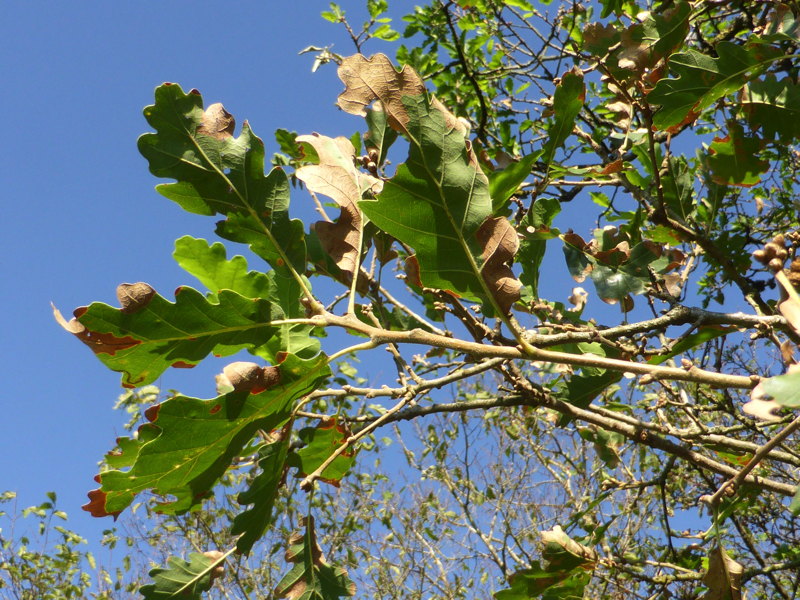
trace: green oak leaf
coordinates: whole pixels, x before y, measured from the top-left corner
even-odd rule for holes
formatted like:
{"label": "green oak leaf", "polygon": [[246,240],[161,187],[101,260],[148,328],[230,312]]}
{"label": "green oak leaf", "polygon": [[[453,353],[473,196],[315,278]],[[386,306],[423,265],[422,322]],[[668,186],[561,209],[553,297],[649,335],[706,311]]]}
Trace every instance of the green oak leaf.
{"label": "green oak leaf", "polygon": [[790,143],[800,136],[800,86],[796,84],[788,76],[778,81],[774,74],[770,73],[762,80],[751,81],[743,90],[741,100],[741,109],[751,127],[755,129],[760,129],[766,139],[771,140],[778,139],[784,143]]}
{"label": "green oak leaf", "polygon": [[287,458],[291,439],[287,431],[283,431],[278,440],[263,446],[259,451],[257,464],[260,472],[251,482],[249,488],[237,495],[237,502],[242,505],[253,505],[235,517],[231,529],[231,535],[241,535],[236,542],[237,552],[247,555],[273,521],[272,509],[279,490],[284,480]]}
{"label": "green oak leaf", "polygon": [[549,166],[555,155],[556,150],[561,147],[572,133],[575,121],[584,104],[586,91],[581,70],[577,68],[564,74],[554,93],[552,109],[555,117],[548,129],[549,137],[543,148],[542,161]]}
{"label": "green oak leaf", "polygon": [[[225,246],[217,242],[211,245],[205,240],[185,236],[177,241],[173,255],[180,266],[203,283],[210,291],[208,297],[210,301],[218,302],[217,293],[225,288],[248,298],[259,299],[269,299],[281,307],[285,318],[302,318],[306,316],[305,308],[299,301],[301,294],[299,285],[295,279],[284,272],[275,270],[265,273],[247,270],[247,260],[240,255],[227,260]],[[313,327],[302,324],[277,324],[278,334],[267,342],[267,353],[256,349],[255,353],[269,360],[279,352],[288,352],[303,357],[314,356],[320,349],[319,341],[311,335]]]}
{"label": "green oak leaf", "polygon": [[397,139],[397,132],[390,128],[385,112],[374,105],[372,108],[366,110],[365,120],[369,129],[364,136],[364,142],[368,149],[376,149],[379,159],[375,161],[377,166],[383,165],[390,147]]}
{"label": "green oak leaf", "polygon": [[205,297],[195,289],[184,286],[176,290],[174,304],[159,295],[146,283],[120,285],[117,292],[123,308],[117,309],[103,303],[96,303],[74,310],[75,318],[68,323],[61,319],[62,325],[92,349],[100,360],[110,369],[123,373],[122,384],[126,387],[135,387],[152,383],[169,367],[191,368],[212,352],[219,356],[228,356],[244,348],[275,363],[278,354],[292,347],[304,358],[318,353],[319,345],[306,340],[300,344],[293,343],[294,330],[287,330],[281,325],[271,325],[273,321],[287,318],[284,310],[275,302],[261,298],[248,298],[229,290],[220,290],[215,301]]}
{"label": "green oak leaf", "polygon": [[233,392],[208,400],[177,396],[147,410],[146,416],[150,422],[140,427],[137,440],[119,444],[123,452],[131,452],[130,469],[105,471],[98,476],[101,487],[89,493],[90,502],[83,507],[94,516],[116,515],[126,508],[138,493],[149,490],[161,496],[174,495],[174,501],[166,501],[158,506],[161,512],[182,513],[197,505],[258,431],[271,431],[282,427],[290,420],[294,402],[317,388],[331,373],[324,354],[308,361],[288,354],[278,368],[277,383],[260,393]]}
{"label": "green oak leaf", "polygon": [[[221,104],[213,104],[204,111],[202,97],[195,89],[186,94],[177,84],[165,84],[155,89],[155,104],[144,108],[145,119],[157,132],[142,135],[138,142],[139,151],[148,160],[150,171],[158,177],[171,178],[177,182],[157,186],[157,191],[190,212],[205,215],[223,214],[227,217],[237,216],[236,222],[220,229],[230,240],[239,241],[256,231],[260,241],[252,249],[277,269],[285,269],[289,264],[298,274],[305,271],[305,251],[302,223],[288,218],[289,186],[287,176],[279,167],[264,176],[264,145],[245,122],[238,137],[233,137],[234,119]],[[248,229],[247,236],[237,231],[240,226]]]}
{"label": "green oak leaf", "polygon": [[[312,473],[340,447],[344,444],[350,433],[346,427],[334,419],[319,422],[318,426],[301,429],[298,435],[304,446],[289,456],[288,464],[297,468],[302,476]],[[338,487],[340,481],[346,474],[355,462],[355,451],[352,447],[338,456],[322,473],[320,479]]]}
{"label": "green oak leaf", "polygon": [[167,562],[167,568],[160,567],[152,569],[149,573],[154,582],[139,589],[145,600],[166,600],[178,598],[189,600],[201,600],[203,592],[208,591],[213,583],[212,568],[216,559],[200,553],[190,553],[189,561],[176,557],[168,557]]}
{"label": "green oak leaf", "polygon": [[367,106],[379,99],[391,127],[409,140],[409,155],[375,200],[362,200],[358,206],[377,227],[414,249],[419,279],[423,286],[451,291],[472,300],[479,300],[504,313],[518,299],[520,285],[507,263],[513,259],[518,245],[517,234],[505,218],[492,218],[492,203],[487,179],[468,140],[468,128],[435,99],[429,97],[419,76],[408,67],[398,73],[385,55],[378,54],[368,59],[359,55],[346,58],[338,70],[347,90],[339,96],[339,107],[352,114],[365,115]]}
{"label": "green oak leaf", "polygon": [[355,586],[344,568],[328,564],[325,560],[316,539],[313,518],[309,516],[305,520],[306,529],[304,533],[294,533],[289,539],[286,554],[286,562],[295,563],[294,567],[281,579],[275,590],[276,597],[281,598],[285,597],[294,600],[334,600],[355,595]]}
{"label": "green oak leaf", "polygon": [[719,58],[715,58],[693,50],[672,54],[669,59],[670,70],[678,77],[661,79],[647,96],[649,103],[662,107],[654,116],[653,123],[655,127],[664,130],[680,126],[685,123],[693,122],[701,112],[721,97],[734,93],[759,74],[774,60],[775,52],[768,47],[745,47],[731,42],[723,41],[718,44],[716,48]]}
{"label": "green oak leaf", "polygon": [[558,231],[551,229],[552,222],[561,210],[561,206],[557,199],[543,197],[537,199],[531,207],[524,221],[525,227],[522,234],[517,260],[523,269],[519,279],[525,287],[526,293],[534,299],[539,297],[538,288],[540,267],[545,254],[547,240],[558,236]]}
{"label": "green oak leaf", "polygon": [[499,214],[507,205],[510,199],[517,191],[519,187],[531,174],[531,169],[543,152],[539,151],[528,155],[516,162],[514,162],[504,169],[494,171],[489,176],[489,192],[492,199],[492,209],[494,214]]}
{"label": "green oak leaf", "polygon": [[769,161],[760,159],[758,155],[763,146],[763,141],[755,135],[751,136],[746,136],[740,123],[733,121],[729,123],[729,134],[723,138],[714,138],[703,160],[713,182],[722,185],[734,185],[744,187],[751,187],[759,182],[762,174],[768,170],[770,165]]}

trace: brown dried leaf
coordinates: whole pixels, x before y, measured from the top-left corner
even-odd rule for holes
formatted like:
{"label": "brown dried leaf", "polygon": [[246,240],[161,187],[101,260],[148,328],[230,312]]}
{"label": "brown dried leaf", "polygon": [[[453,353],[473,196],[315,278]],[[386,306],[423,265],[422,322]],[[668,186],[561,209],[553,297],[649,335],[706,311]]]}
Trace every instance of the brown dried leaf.
{"label": "brown dried leaf", "polygon": [[483,250],[482,255],[484,262],[481,270],[481,274],[503,311],[508,312],[511,306],[519,299],[521,284],[514,274],[510,266],[519,247],[519,241],[517,233],[507,219],[500,217],[487,219],[476,232],[476,236]]}
{"label": "brown dried leaf", "polygon": [[313,147],[319,158],[319,164],[303,166],[296,173],[297,177],[305,183],[312,192],[323,194],[333,199],[341,208],[340,218],[334,223],[320,221],[315,224],[315,229],[324,248],[332,257],[340,269],[352,275],[356,267],[358,255],[361,250],[361,234],[363,226],[363,219],[357,204],[366,192],[377,195],[382,189],[382,181],[370,175],[360,172],[355,166],[355,150],[351,142],[343,137],[331,138],[317,134],[296,137],[298,143],[307,143]]}
{"label": "brown dried leaf", "polygon": [[221,140],[232,136],[235,126],[235,119],[224,107],[221,103],[213,103],[205,111],[202,118],[201,124],[197,129],[197,133]]}
{"label": "brown dried leaf", "polygon": [[261,366],[255,363],[242,361],[238,361],[224,367],[223,373],[217,376],[217,384],[220,389],[231,388],[237,392],[247,392],[251,394],[258,394],[277,385],[280,381],[280,371],[278,367],[272,366]]}
{"label": "brown dried leaf", "polygon": [[703,580],[708,589],[702,600],[742,600],[741,583],[743,571],[743,566],[734,560],[721,547],[717,547],[709,553],[708,570]]}
{"label": "brown dried leaf", "polygon": [[[338,97],[338,105],[347,113],[365,117],[367,107],[377,100],[387,115],[390,127],[398,131],[407,131],[409,117],[402,101],[403,96],[418,96],[427,94],[424,83],[418,74],[407,64],[398,72],[385,54],[376,54],[369,58],[357,54],[344,59],[337,72],[347,89]],[[444,116],[446,125],[465,134],[469,130],[468,124],[448,111],[435,97],[430,100],[432,107],[440,111]],[[470,158],[478,169],[477,157],[469,146]]]}
{"label": "brown dried leaf", "polygon": [[156,291],[148,284],[143,282],[139,282],[132,284],[121,283],[117,288],[116,294],[121,306],[122,313],[134,313],[146,306],[152,299],[156,295]]}
{"label": "brown dried leaf", "polygon": [[794,356],[795,350],[795,346],[792,341],[787,339],[780,346],[780,350],[783,361],[785,365],[789,366],[795,364],[797,362]]}
{"label": "brown dried leaf", "polygon": [[360,116],[366,116],[366,108],[376,100],[380,100],[389,120],[390,126],[396,130],[405,130],[408,122],[408,116],[402,102],[402,96],[416,96],[425,94],[424,82],[410,66],[404,66],[400,72],[396,70],[387,56],[383,54],[376,54],[369,58],[357,54],[344,59],[338,69],[338,75],[347,88],[338,98],[338,104],[345,112]]}

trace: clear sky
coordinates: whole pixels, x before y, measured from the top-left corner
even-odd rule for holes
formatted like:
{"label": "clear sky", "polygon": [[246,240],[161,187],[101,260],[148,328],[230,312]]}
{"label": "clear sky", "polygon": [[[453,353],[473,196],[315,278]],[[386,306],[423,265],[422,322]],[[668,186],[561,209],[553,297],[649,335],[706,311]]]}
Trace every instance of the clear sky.
{"label": "clear sky", "polygon": [[[0,98],[5,134],[0,146],[3,208],[1,326],[2,404],[4,409],[0,424],[0,490],[17,490],[21,507],[42,501],[46,490],[58,491],[60,507],[70,514],[70,525],[86,537],[95,537],[112,522],[92,518],[78,508],[85,502],[99,460],[123,431],[124,416],[111,409],[120,390],[120,375],[107,370],[89,350],[55,324],[50,307],[52,301],[68,318],[74,308],[97,300],[116,305],[115,288],[119,282],[147,281],[169,299],[176,286],[197,283],[170,259],[175,239],[186,234],[212,239],[215,219],[187,214],[152,189],[157,182],[136,150],[136,137],[148,130],[141,108],[153,102],[153,88],[166,80],[200,90],[207,104],[221,100],[241,125],[245,118],[266,143],[267,156],[278,150],[272,134],[277,128],[346,136],[363,128],[360,120],[337,111],[334,103],[341,87],[332,64],[312,75],[313,55],[297,55],[305,46],[334,44],[333,50],[346,55],[354,52],[343,29],[318,17],[329,3],[305,0],[299,2],[113,1],[82,0],[75,2],[4,0],[0,5],[0,68],[3,84]],[[199,397],[213,397],[213,374],[221,369],[219,363],[190,370],[170,370],[157,383],[164,389],[174,388]],[[363,15],[363,2],[347,2],[355,15]],[[311,202],[299,193],[292,202]]]}

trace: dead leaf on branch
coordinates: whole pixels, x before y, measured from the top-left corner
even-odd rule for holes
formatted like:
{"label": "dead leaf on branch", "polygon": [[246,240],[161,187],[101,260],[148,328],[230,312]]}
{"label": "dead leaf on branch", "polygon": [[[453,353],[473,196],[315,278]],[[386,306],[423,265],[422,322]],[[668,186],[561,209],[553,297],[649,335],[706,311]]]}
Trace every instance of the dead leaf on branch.
{"label": "dead leaf on branch", "polygon": [[215,103],[208,106],[204,113],[200,124],[196,130],[198,134],[202,134],[213,138],[219,140],[232,137],[235,126],[235,119],[224,107],[221,103]]}
{"label": "dead leaf on branch", "polygon": [[379,99],[382,107],[389,119],[390,126],[396,130],[407,130],[409,117],[402,103],[403,96],[419,96],[426,93],[424,83],[417,73],[409,66],[405,66],[398,72],[385,54],[376,54],[369,58],[362,55],[354,55],[344,59],[338,69],[338,75],[345,85],[347,89],[339,95],[337,102],[341,109],[348,113],[364,117],[367,115],[366,108]]}
{"label": "dead leaf on branch", "polygon": [[487,219],[476,232],[476,236],[483,250],[482,258],[484,259],[481,274],[503,311],[508,312],[512,304],[519,298],[521,284],[512,271],[510,265],[519,248],[519,241],[517,233],[507,219],[500,217]]}
{"label": "dead leaf on branch", "polygon": [[280,383],[280,369],[275,366],[262,366],[252,362],[238,361],[225,366],[222,373],[216,376],[218,390],[230,388],[237,392],[247,392],[251,394],[258,394]]}
{"label": "dead leaf on branch", "polygon": [[743,566],[734,560],[721,547],[717,547],[709,553],[708,570],[703,579],[708,589],[702,600],[742,600],[741,583],[743,571]]}
{"label": "dead leaf on branch", "polygon": [[149,284],[142,282],[131,284],[120,284],[117,288],[116,294],[120,304],[122,312],[130,314],[135,312],[145,307],[152,299],[156,292]]}
{"label": "dead leaf on branch", "polygon": [[341,212],[339,219],[334,223],[323,221],[317,222],[314,227],[325,251],[332,257],[339,268],[352,276],[356,267],[361,249],[361,238],[364,222],[357,203],[366,194],[373,195],[379,193],[383,185],[382,181],[368,174],[360,172],[355,166],[355,149],[350,141],[345,137],[331,138],[317,134],[297,136],[297,143],[306,143],[313,147],[319,158],[319,164],[302,166],[296,173],[297,177],[306,184],[310,191],[328,196],[340,206]]}

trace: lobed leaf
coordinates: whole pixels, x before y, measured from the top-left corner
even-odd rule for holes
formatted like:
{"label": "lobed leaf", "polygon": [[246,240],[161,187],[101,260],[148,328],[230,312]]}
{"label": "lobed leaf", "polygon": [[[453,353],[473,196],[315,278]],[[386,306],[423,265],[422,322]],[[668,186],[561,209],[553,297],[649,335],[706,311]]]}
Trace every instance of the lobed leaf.
{"label": "lobed leaf", "polygon": [[233,392],[208,400],[177,396],[149,409],[146,414],[150,422],[139,429],[137,439],[121,441],[122,454],[130,453],[130,469],[105,471],[97,477],[101,487],[89,493],[90,502],[83,507],[94,516],[116,515],[129,505],[137,494],[148,489],[161,496],[172,495],[176,500],[161,503],[159,511],[173,513],[185,512],[200,502],[231,463],[258,431],[270,431],[284,426],[290,419],[294,401],[316,389],[331,373],[324,355],[307,361],[288,354],[278,367],[277,382],[268,389],[257,392]]}
{"label": "lobed leaf", "polygon": [[754,129],[760,129],[766,139],[771,140],[777,139],[784,143],[790,143],[800,136],[800,87],[787,77],[778,81],[774,74],[770,73],[762,80],[751,81],[742,91],[741,102],[741,109],[750,125]]}
{"label": "lobed leaf", "polygon": [[[209,301],[218,302],[218,291],[228,289],[248,298],[269,300],[279,306],[285,318],[302,318],[306,316],[306,310],[299,300],[302,294],[297,280],[278,270],[266,272],[248,271],[246,259],[240,255],[227,260],[225,246],[217,242],[211,245],[205,240],[185,236],[177,241],[173,255],[180,266],[199,280],[210,290]],[[287,352],[303,357],[308,357],[318,354],[320,347],[319,341],[311,335],[313,327],[302,324],[284,324],[276,325],[278,334],[267,343],[267,352],[258,351],[254,352],[270,361],[279,352]]]}
{"label": "lobed leaf", "polygon": [[360,172],[355,166],[355,150],[352,143],[344,137],[332,138],[315,134],[298,136],[296,142],[308,144],[314,148],[318,157],[318,164],[303,166],[296,171],[296,176],[303,181],[311,192],[323,194],[331,198],[339,205],[341,212],[339,219],[334,223],[319,221],[314,226],[323,248],[330,254],[337,266],[343,271],[353,275],[358,264],[358,259],[361,252],[364,222],[357,203],[365,196],[378,193],[382,188],[382,182],[373,176]]}
{"label": "lobed leaf", "polygon": [[284,481],[287,465],[286,463],[291,440],[286,427],[277,440],[263,446],[259,451],[258,466],[260,472],[252,481],[248,489],[237,495],[237,502],[242,505],[252,505],[252,507],[239,514],[234,518],[231,529],[232,536],[241,534],[236,543],[237,551],[244,555],[248,555],[255,543],[261,538],[273,521],[273,506],[279,490]]}
{"label": "lobed leaf", "polygon": [[734,185],[744,187],[751,187],[759,182],[762,174],[768,170],[770,165],[769,161],[760,159],[758,155],[763,146],[763,141],[755,135],[746,136],[740,123],[734,121],[729,124],[729,134],[723,138],[715,137],[703,159],[713,182],[722,185]]}
{"label": "lobed leaf", "polygon": [[203,554],[194,552],[189,555],[189,561],[176,557],[168,557],[166,568],[159,567],[151,570],[149,574],[154,583],[141,587],[139,591],[146,600],[167,600],[177,598],[188,600],[201,600],[203,592],[208,591],[212,584],[215,576],[212,566],[217,560],[213,557]]}
{"label": "lobed leaf", "polygon": [[[214,300],[205,297],[195,289],[183,286],[176,290],[174,304],[168,301],[146,284],[123,284],[117,289],[122,308],[117,309],[103,303],[96,303],[74,310],[75,317],[67,323],[56,310],[56,317],[65,328],[90,347],[100,360],[110,369],[123,373],[122,383],[124,387],[135,387],[152,383],[169,367],[190,368],[212,353],[225,357],[244,349],[274,362],[282,351],[295,350],[302,357],[311,357],[319,351],[318,343],[309,341],[304,333],[302,343],[297,343],[295,330],[271,323],[287,317],[279,303],[262,298],[247,298],[233,291],[221,289]],[[136,298],[131,299],[129,292],[138,289]],[[280,300],[276,290],[275,299]]]}
{"label": "lobed leaf", "polygon": [[406,66],[398,73],[386,56],[378,54],[369,59],[359,55],[345,59],[338,71],[347,88],[339,97],[339,106],[349,113],[364,115],[366,107],[376,100],[380,102],[392,128],[402,133],[410,142],[409,155],[375,200],[363,200],[358,204],[366,216],[385,232],[412,247],[416,252],[420,283],[424,286],[446,290],[468,298],[489,303],[506,313],[519,296],[519,283],[508,265],[518,249],[517,235],[506,218],[492,218],[492,203],[488,189],[488,181],[467,138],[468,128],[435,99],[427,96],[423,82],[415,72]]}
{"label": "lobed leaf", "polygon": [[[350,431],[345,424],[337,422],[334,417],[320,422],[317,426],[302,429],[297,433],[304,446],[289,456],[288,464],[297,468],[301,477],[313,472],[339,448],[344,444],[350,435]],[[349,448],[338,456],[322,473],[320,479],[337,487],[340,481],[346,474],[355,462],[355,449]]]}
{"label": "lobed leaf", "polygon": [[290,266],[299,274],[305,270],[305,247],[302,222],[288,218],[289,193],[288,178],[280,168],[273,169],[268,175],[264,176],[264,145],[245,122],[238,137],[233,136],[235,121],[221,104],[213,104],[203,111],[203,98],[195,89],[186,94],[177,84],[164,84],[155,90],[155,104],[144,108],[145,119],[157,132],[141,135],[138,144],[140,153],[148,160],[150,170],[155,176],[175,179],[177,183],[161,184],[156,188],[162,195],[176,202],[189,212],[206,215],[222,214],[229,218],[218,226],[218,233],[226,238],[251,244],[253,251],[280,271]]}
{"label": "lobed leaf", "polygon": [[669,59],[670,69],[678,77],[661,79],[647,97],[650,103],[661,107],[654,117],[653,122],[654,126],[663,130],[669,130],[694,121],[700,113],[718,99],[737,91],[766,68],[774,60],[775,52],[763,47],[745,47],[731,42],[723,41],[718,44],[716,48],[719,58],[714,58],[693,50],[674,54]]}

